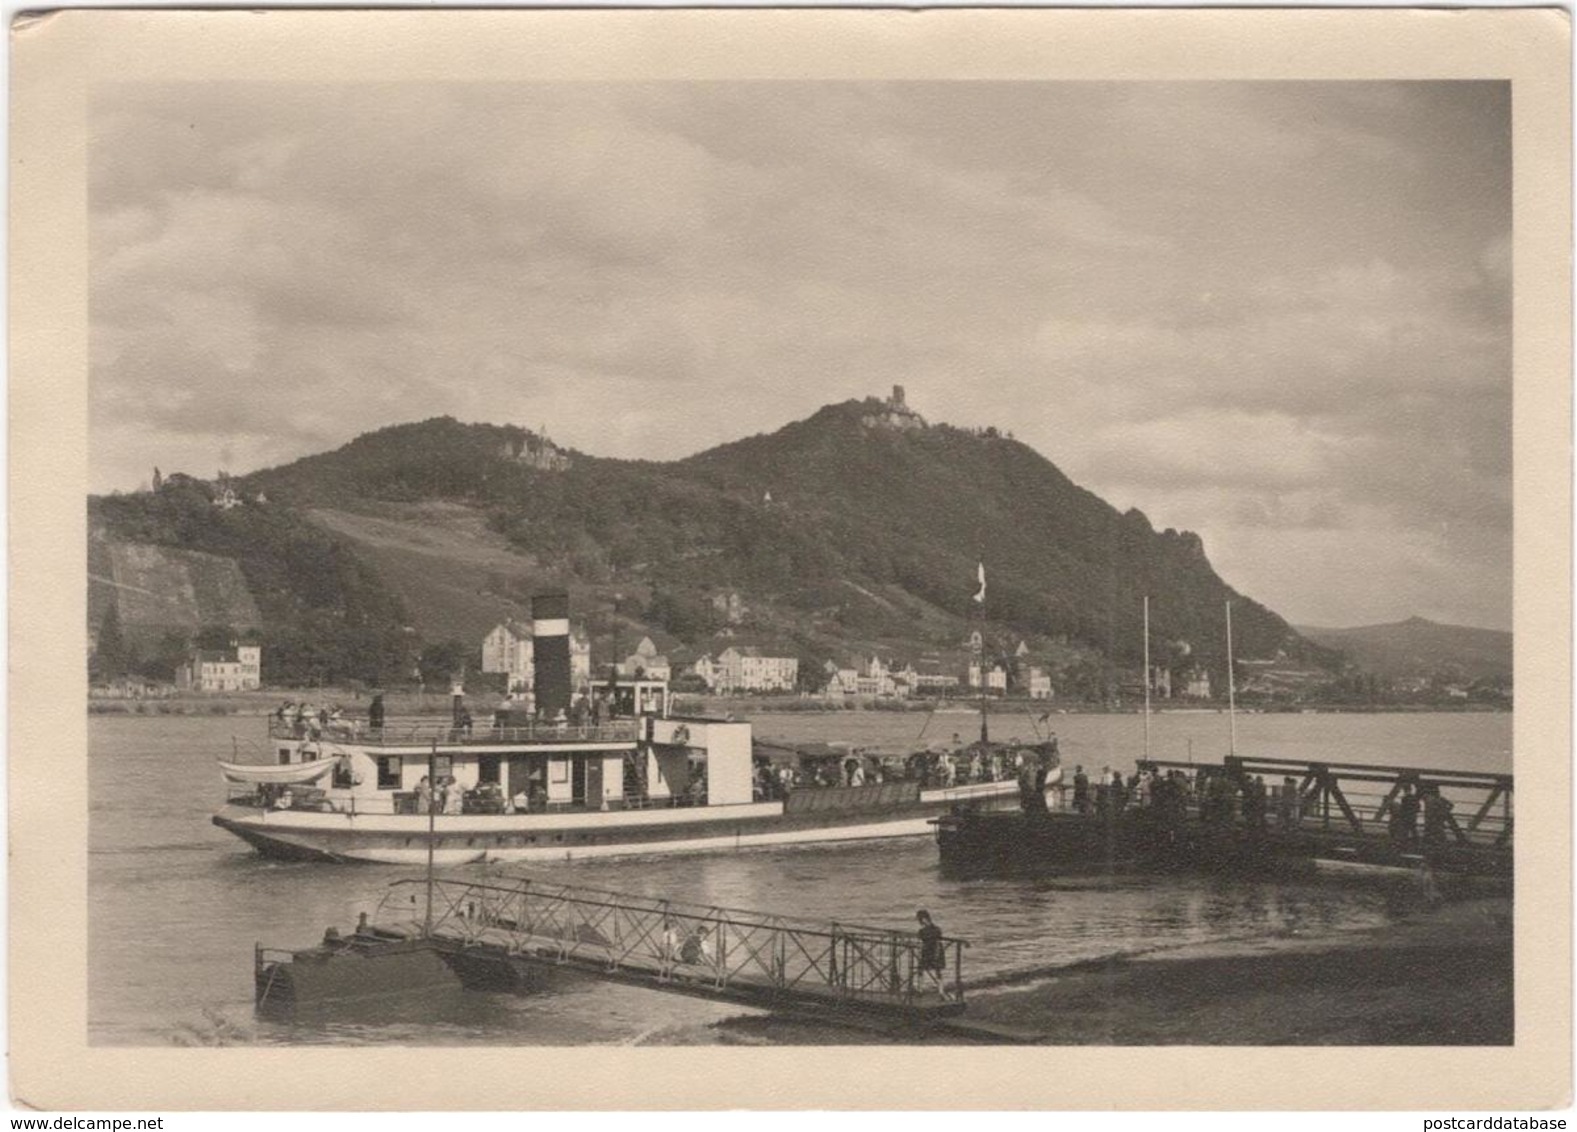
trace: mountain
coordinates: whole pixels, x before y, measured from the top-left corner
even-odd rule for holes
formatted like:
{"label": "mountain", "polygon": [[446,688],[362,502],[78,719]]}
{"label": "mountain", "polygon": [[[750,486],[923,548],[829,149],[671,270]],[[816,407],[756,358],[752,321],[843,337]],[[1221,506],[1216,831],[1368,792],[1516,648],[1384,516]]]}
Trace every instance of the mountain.
{"label": "mountain", "polygon": [[[816,660],[877,648],[909,657],[956,648],[972,627],[983,627],[990,649],[1005,654],[1023,639],[1033,655],[1110,683],[1110,664],[1132,666],[1142,653],[1142,597],[1150,595],[1154,662],[1223,670],[1223,603],[1232,601],[1236,648],[1241,657],[1288,657],[1329,666],[1335,655],[1299,636],[1280,616],[1229,588],[1213,571],[1197,535],[1157,529],[1137,509],[1122,513],[1071,481],[1039,453],[993,429],[974,431],[926,423],[896,398],[829,405],[805,420],[670,463],[605,459],[566,449],[523,429],[436,419],[377,430],[338,449],[236,479],[228,489],[245,505],[211,515],[212,524],[244,529],[252,517],[272,531],[265,544],[320,540],[357,566],[338,575],[344,595],[400,616],[424,639],[474,639],[504,616],[520,616],[535,589],[566,586],[600,656],[652,632],[662,645],[718,650],[725,640],[762,641]],[[136,516],[156,505],[137,495],[90,501],[107,537],[138,541]],[[144,541],[218,554],[214,533],[147,522]],[[268,552],[246,574],[289,572]],[[988,577],[984,606],[972,600],[981,563]],[[270,602],[259,594],[258,605],[270,622]]]}
{"label": "mountain", "polygon": [[1489,677],[1511,677],[1513,669],[1513,635],[1509,632],[1441,624],[1417,616],[1400,622],[1351,628],[1299,627],[1298,632],[1306,638],[1345,654],[1351,663],[1378,676],[1389,678],[1420,677],[1455,673],[1456,678],[1472,680]]}

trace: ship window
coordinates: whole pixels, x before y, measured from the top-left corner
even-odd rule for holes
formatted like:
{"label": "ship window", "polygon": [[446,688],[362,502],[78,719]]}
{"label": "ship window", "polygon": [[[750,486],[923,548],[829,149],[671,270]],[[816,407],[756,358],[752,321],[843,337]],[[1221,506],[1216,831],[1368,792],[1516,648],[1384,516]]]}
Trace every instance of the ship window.
{"label": "ship window", "polygon": [[291,748],[286,747],[282,747],[278,749],[278,761],[279,765],[288,765],[290,761]]}
{"label": "ship window", "polygon": [[398,756],[385,756],[377,758],[377,766],[378,770],[377,783],[379,789],[397,789],[401,786],[402,776],[402,758]]}
{"label": "ship window", "polygon": [[440,782],[445,778],[453,774],[453,757],[448,755],[434,755],[432,761],[434,780]]}

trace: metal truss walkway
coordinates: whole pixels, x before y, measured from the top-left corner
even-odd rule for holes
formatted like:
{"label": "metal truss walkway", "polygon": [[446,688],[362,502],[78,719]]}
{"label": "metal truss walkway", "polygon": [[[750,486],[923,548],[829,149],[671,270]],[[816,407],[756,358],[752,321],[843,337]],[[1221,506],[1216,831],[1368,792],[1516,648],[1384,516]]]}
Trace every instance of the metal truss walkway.
{"label": "metal truss walkway", "polygon": [[[921,968],[921,946],[916,932],[795,919],[775,915],[518,879],[479,881],[437,878],[396,881],[383,899],[372,924],[358,932],[359,939],[426,943],[439,952],[469,986],[521,986],[535,967],[568,968],[590,976],[676,993],[741,1003],[781,1011],[816,1012],[832,1009],[891,1016],[897,1022],[950,1015],[963,1010],[962,962],[966,941],[944,936],[940,984]],[[427,915],[427,886],[431,885],[431,913]]]}

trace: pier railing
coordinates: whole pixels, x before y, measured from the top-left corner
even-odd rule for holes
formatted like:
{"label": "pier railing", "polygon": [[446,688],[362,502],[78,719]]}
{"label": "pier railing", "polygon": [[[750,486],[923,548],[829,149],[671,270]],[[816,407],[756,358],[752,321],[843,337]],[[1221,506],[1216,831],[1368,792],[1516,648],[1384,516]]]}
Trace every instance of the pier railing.
{"label": "pier railing", "polygon": [[[1203,767],[1177,760],[1151,759],[1146,765],[1154,769],[1223,774],[1235,783],[1252,776],[1265,779],[1268,789],[1267,820],[1277,824],[1287,814],[1299,829],[1349,833],[1369,837],[1390,834],[1398,803],[1408,789],[1421,797],[1436,794],[1447,802],[1431,824],[1426,803],[1413,830],[1400,830],[1405,838],[1421,841],[1431,838],[1460,846],[1508,847],[1513,836],[1513,775],[1445,769],[1239,756],[1226,758],[1219,766]],[[1282,805],[1286,779],[1292,779],[1290,805]],[[1235,808],[1230,808],[1227,816],[1237,817]],[[1196,786],[1204,781],[1203,776],[1193,779]]]}
{"label": "pier railing", "polygon": [[944,988],[950,1001],[961,1003],[964,940],[945,936],[939,981],[922,968],[920,941],[913,931],[803,920],[718,906],[709,906],[518,879],[496,883],[435,878],[431,883],[431,922],[426,925],[426,880],[395,881],[379,908],[377,922],[405,919],[423,921],[427,936],[465,948],[484,948],[611,973],[640,976],[770,999],[834,1002],[852,1006],[884,1007],[942,1001]]}

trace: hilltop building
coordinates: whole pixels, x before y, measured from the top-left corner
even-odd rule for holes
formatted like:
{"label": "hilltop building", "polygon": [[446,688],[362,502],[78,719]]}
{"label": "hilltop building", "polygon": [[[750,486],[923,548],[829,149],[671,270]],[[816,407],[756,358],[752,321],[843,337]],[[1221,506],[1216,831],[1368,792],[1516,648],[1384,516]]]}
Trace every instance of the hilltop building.
{"label": "hilltop building", "polygon": [[[728,625],[737,625],[742,623],[748,611],[737,591],[732,590],[712,595],[709,601],[715,613]],[[766,499],[770,502],[770,491]]]}
{"label": "hilltop building", "polygon": [[573,464],[569,455],[552,443],[545,434],[535,434],[524,430],[521,436],[508,439],[501,446],[500,455],[505,459],[544,471],[564,471]]}
{"label": "hilltop building", "polygon": [[861,420],[862,425],[869,429],[887,429],[899,431],[921,430],[927,427],[926,421],[906,404],[904,386],[895,384],[892,388],[892,394],[878,410],[864,415]]}
{"label": "hilltop building", "polygon": [[194,650],[190,657],[176,671],[176,686],[183,690],[213,692],[255,690],[261,686],[261,647],[256,645],[243,645],[233,644],[230,650]]}

